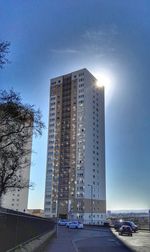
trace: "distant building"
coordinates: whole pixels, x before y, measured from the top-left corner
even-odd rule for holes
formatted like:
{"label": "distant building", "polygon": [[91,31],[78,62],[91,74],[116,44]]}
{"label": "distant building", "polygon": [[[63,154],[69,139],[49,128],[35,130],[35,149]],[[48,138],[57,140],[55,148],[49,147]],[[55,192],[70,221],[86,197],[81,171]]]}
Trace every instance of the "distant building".
{"label": "distant building", "polygon": [[[13,189],[9,189],[7,193],[6,194],[2,196],[2,201],[1,206],[5,208],[11,209],[16,211],[25,212],[27,211],[28,202],[28,198],[29,188],[20,189],[14,188]],[[30,179],[30,168],[31,162],[32,144],[32,132],[30,132],[30,137],[28,140],[27,146],[26,146],[29,151],[28,155],[25,157],[28,161],[28,165],[24,168],[17,171],[17,175],[19,176],[21,180],[25,181],[29,181]],[[22,158],[23,157],[20,157],[20,161]],[[32,130],[30,129],[29,129],[30,131]]]}
{"label": "distant building", "polygon": [[85,223],[103,223],[106,217],[106,203],[105,180],[105,123],[104,100],[104,87],[97,87],[97,81],[93,75],[86,69],[82,69],[71,73],[51,79],[50,94],[49,123],[48,134],[47,164],[45,194],[45,216],[50,217],[57,217],[73,219],[78,219]]}
{"label": "distant building", "polygon": [[38,216],[39,217],[43,217],[44,215],[44,210],[42,209],[27,209],[27,213],[31,214],[32,215]]}
{"label": "distant building", "polygon": [[111,216],[111,214],[112,214],[110,210],[107,211],[107,216]]}
{"label": "distant building", "polygon": [[[2,198],[2,207],[14,210],[16,211],[25,212],[27,211],[28,201],[28,195],[29,189],[27,188],[25,188],[21,190],[19,189],[12,189],[12,190],[7,192]],[[29,179],[30,173],[30,167],[22,172],[20,172],[20,176],[21,176],[26,179]]]}

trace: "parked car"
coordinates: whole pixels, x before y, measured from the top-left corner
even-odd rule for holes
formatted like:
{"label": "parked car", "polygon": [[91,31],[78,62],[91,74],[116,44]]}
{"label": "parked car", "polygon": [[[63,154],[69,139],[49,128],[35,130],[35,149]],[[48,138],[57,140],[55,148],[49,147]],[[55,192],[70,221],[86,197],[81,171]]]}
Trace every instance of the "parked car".
{"label": "parked car", "polygon": [[130,221],[125,221],[124,220],[123,225],[127,225],[131,227],[132,231],[134,232],[138,231],[138,227],[134,222]]}
{"label": "parked car", "polygon": [[67,220],[65,219],[61,219],[58,221],[58,225],[62,226],[66,226],[67,222]]}
{"label": "parked car", "polygon": [[68,229],[69,227],[69,225],[73,222],[71,221],[67,221],[66,226]]}
{"label": "parked car", "polygon": [[83,224],[81,222],[77,221],[74,221],[70,223],[69,226],[70,229],[83,229]]}
{"label": "parked car", "polygon": [[124,225],[130,226],[133,232],[136,232],[138,230],[138,226],[137,225],[136,226],[134,222],[130,221],[120,221],[122,222],[118,221],[120,222],[116,222],[114,226],[114,229],[115,227],[116,231],[119,231],[120,227]]}
{"label": "parked car", "polygon": [[115,221],[114,227],[117,232],[123,224],[123,222],[117,221],[116,223]]}
{"label": "parked car", "polygon": [[122,225],[119,230],[119,235],[125,235],[123,234],[130,236],[132,236],[132,230],[130,226],[126,225]]}
{"label": "parked car", "polygon": [[104,227],[110,227],[110,223],[107,221],[106,220],[103,224]]}

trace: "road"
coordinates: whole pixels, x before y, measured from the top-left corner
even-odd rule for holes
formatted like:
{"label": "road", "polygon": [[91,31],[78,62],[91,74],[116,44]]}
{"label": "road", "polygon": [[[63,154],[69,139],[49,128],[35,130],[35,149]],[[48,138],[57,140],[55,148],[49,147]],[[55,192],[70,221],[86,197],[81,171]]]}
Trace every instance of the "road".
{"label": "road", "polygon": [[45,248],[44,252],[129,252],[130,250],[123,245],[112,233],[109,229],[105,228],[101,228],[97,229],[91,228],[80,230],[69,229],[65,227],[59,227],[58,229],[58,233],[57,237],[53,238],[46,248]]}

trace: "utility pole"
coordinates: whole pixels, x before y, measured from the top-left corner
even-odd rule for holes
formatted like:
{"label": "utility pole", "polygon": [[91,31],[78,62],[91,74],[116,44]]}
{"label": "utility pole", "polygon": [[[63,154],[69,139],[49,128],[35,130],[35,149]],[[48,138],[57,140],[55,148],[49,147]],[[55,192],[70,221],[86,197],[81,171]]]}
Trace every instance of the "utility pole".
{"label": "utility pole", "polygon": [[91,189],[91,224],[93,224],[93,185],[89,184],[88,185]]}
{"label": "utility pole", "polygon": [[150,208],[148,211],[148,229],[150,233]]}

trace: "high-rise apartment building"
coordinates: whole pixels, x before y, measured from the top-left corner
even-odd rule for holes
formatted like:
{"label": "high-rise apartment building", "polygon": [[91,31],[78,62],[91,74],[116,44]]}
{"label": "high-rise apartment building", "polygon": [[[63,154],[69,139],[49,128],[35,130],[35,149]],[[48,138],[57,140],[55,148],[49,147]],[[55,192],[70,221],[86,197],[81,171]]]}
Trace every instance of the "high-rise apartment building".
{"label": "high-rise apartment building", "polygon": [[105,220],[106,212],[105,168],[105,124],[104,101],[104,87],[98,87],[96,78],[86,69],[82,69],[53,79],[51,79],[50,92],[50,99],[48,137],[47,160],[45,195],[45,216],[50,217],[60,217],[72,219],[79,219],[85,223],[101,223]]}
{"label": "high-rise apartment building", "polygon": [[[28,204],[28,200],[29,188],[27,187],[23,188],[25,189],[14,188],[9,188],[7,192],[7,193],[2,196],[1,205],[2,207],[14,210],[16,211],[25,212],[27,211]],[[32,136],[33,132],[32,131],[32,127],[29,127],[28,132],[28,140],[25,144],[24,146],[27,151],[27,153],[26,155],[22,157],[20,155],[20,162],[22,162],[25,158],[25,166],[23,162],[23,164],[21,169],[18,169],[16,173],[17,177],[19,177],[21,181],[26,182],[28,185],[30,178],[30,168],[31,162],[32,144]],[[28,120],[27,122],[27,127],[28,125]]]}
{"label": "high-rise apartment building", "polygon": [[[29,188],[19,189],[15,188],[10,190],[4,195],[3,194],[2,201],[2,207],[14,210],[16,211],[25,212],[27,211],[28,201]],[[30,172],[30,165],[28,165],[25,169],[18,171],[18,174],[22,180],[28,180],[29,182]],[[29,158],[31,158],[30,156]]]}

